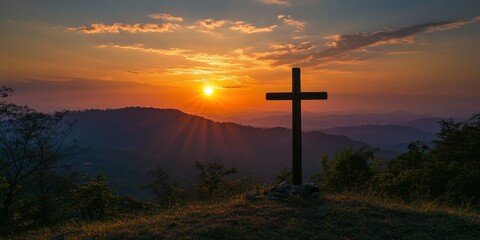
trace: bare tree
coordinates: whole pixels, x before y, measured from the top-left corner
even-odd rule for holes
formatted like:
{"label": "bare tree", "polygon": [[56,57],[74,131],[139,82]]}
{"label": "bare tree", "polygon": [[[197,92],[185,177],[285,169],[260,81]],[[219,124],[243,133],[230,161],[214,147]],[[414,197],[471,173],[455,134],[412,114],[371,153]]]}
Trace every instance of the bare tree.
{"label": "bare tree", "polygon": [[[28,183],[34,175],[46,170],[53,169],[59,163],[59,159],[72,151],[73,145],[67,146],[66,141],[67,138],[73,130],[73,122],[66,121],[65,117],[68,112],[65,111],[48,114],[38,112],[26,106],[19,106],[12,103],[0,102],[0,182],[4,190],[0,195],[1,204],[0,221],[0,226],[4,225],[10,220],[14,206],[21,199],[22,195],[26,192]],[[0,87],[0,96],[5,97],[13,90],[5,87]]]}

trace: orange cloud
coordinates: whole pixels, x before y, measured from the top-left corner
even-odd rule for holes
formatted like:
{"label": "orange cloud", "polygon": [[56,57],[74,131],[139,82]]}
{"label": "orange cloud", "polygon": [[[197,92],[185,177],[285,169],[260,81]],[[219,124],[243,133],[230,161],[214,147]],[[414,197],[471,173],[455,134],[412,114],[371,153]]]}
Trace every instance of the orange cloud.
{"label": "orange cloud", "polygon": [[292,38],[294,40],[298,40],[308,38],[308,36],[293,35]]}
{"label": "orange cloud", "polygon": [[207,19],[203,19],[199,20],[195,23],[196,24],[188,28],[195,29],[199,32],[203,32],[210,33],[214,30],[218,28],[223,26],[223,25],[228,22],[225,20],[219,20],[217,21],[213,19],[209,18]]}
{"label": "orange cloud", "polygon": [[[101,45],[98,45],[97,48],[110,48],[128,50],[143,52],[167,56],[177,56],[193,62],[205,64],[205,66],[196,66],[198,67],[211,72],[215,71],[219,72],[228,71],[230,72],[244,70],[250,68],[254,68],[269,67],[272,62],[273,61],[261,59],[256,55],[250,55],[245,53],[245,49],[237,49],[231,52],[220,54],[215,54],[200,52],[195,52],[191,50],[175,48],[166,49],[156,48],[151,48],[147,47],[142,44],[129,45],[109,44],[105,44]],[[198,74],[201,71],[197,71]]]}
{"label": "orange cloud", "polygon": [[184,75],[188,74],[195,75],[213,75],[226,74],[230,73],[226,69],[213,67],[186,67],[188,66],[183,67],[179,66],[181,67],[178,67],[166,69],[166,74],[171,75]]}
{"label": "orange cloud", "polygon": [[290,6],[290,2],[286,0],[260,0],[260,2],[266,4],[271,5],[275,5]]}
{"label": "orange cloud", "polygon": [[184,58],[188,60],[207,64],[211,66],[231,67],[236,64],[232,62],[235,60],[232,56],[228,55],[211,54],[203,53],[193,53],[189,50],[176,48],[167,49],[151,48],[145,47],[143,44],[129,45],[107,44],[96,46],[99,48],[112,48],[128,50],[133,50],[143,52],[156,54],[170,56],[179,56]]}
{"label": "orange cloud", "polygon": [[173,15],[162,13],[153,13],[155,14],[150,14],[149,17],[153,19],[158,19],[166,21],[175,22],[182,22],[183,20],[183,18],[181,17],[171,16]]}
{"label": "orange cloud", "polygon": [[306,41],[299,44],[300,45],[295,45],[290,43],[286,44],[276,44],[272,45],[272,48],[276,50],[283,50],[291,52],[303,52],[308,51],[316,47],[316,46],[312,44],[308,41]]}
{"label": "orange cloud", "polygon": [[334,35],[330,35],[323,37],[323,39],[332,40],[331,42],[328,42],[324,44],[324,46],[329,47],[335,47],[337,46],[337,42],[341,39],[341,35],[337,34],[332,34]]}
{"label": "orange cloud", "polygon": [[195,53],[197,54],[184,55],[185,58],[189,60],[209,64],[207,65],[225,67],[230,67],[237,64],[232,62],[233,60],[231,56],[225,55],[212,54],[202,53]]}
{"label": "orange cloud", "polygon": [[289,15],[278,15],[277,18],[281,20],[286,24],[294,27],[298,30],[296,31],[304,30],[307,24],[307,23],[303,21],[295,20]]}
{"label": "orange cloud", "polygon": [[246,23],[242,21],[238,21],[233,24],[235,25],[229,28],[235,31],[239,31],[243,33],[251,34],[253,33],[272,32],[277,26],[278,25],[273,25],[268,27],[260,28],[257,27],[253,25]]}
{"label": "orange cloud", "polygon": [[127,24],[119,23],[115,23],[111,25],[100,23],[95,23],[88,26],[83,25],[78,27],[67,28],[68,30],[75,31],[79,31],[88,34],[111,33],[118,33],[121,31],[132,33],[160,32],[173,32],[173,31],[181,28],[181,26],[177,24],[169,23],[155,24],[145,23]]}
{"label": "orange cloud", "polygon": [[189,51],[189,50],[177,48],[164,49],[152,48],[148,48],[143,45],[144,44],[128,45],[108,44],[102,44],[104,45],[99,45],[96,47],[101,48],[113,48],[130,50],[134,50],[144,52],[170,56],[176,56],[181,55]]}

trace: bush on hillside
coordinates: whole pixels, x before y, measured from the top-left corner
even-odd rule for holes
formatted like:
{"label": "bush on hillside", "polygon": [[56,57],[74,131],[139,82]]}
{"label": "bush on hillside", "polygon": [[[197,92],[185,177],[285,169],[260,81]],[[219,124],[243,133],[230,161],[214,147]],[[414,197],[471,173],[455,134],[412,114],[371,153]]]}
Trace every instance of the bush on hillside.
{"label": "bush on hillside", "polygon": [[180,204],[181,200],[182,190],[176,186],[176,184],[172,182],[169,178],[167,173],[161,167],[157,167],[157,168],[148,172],[148,173],[155,178],[147,185],[147,188],[151,190],[155,197],[156,202],[163,208],[167,208],[175,206]]}
{"label": "bush on hillside", "polygon": [[420,142],[415,142],[408,145],[409,150],[389,162],[385,171],[382,171],[373,178],[370,184],[373,189],[385,195],[393,197],[398,197],[404,200],[408,201],[422,198],[428,194],[428,179],[425,172],[420,168],[427,160],[427,155],[428,147]]}
{"label": "bush on hillside", "polygon": [[389,196],[398,197],[408,201],[423,199],[432,199],[455,204],[480,204],[480,192],[478,188],[480,184],[480,114],[477,114],[465,122],[456,122],[452,120],[440,121],[441,131],[437,134],[438,139],[433,142],[434,146],[430,149],[423,144],[417,142],[409,144],[407,152],[390,161],[386,169],[372,180],[373,188],[380,192]]}
{"label": "bush on hillside", "polygon": [[111,188],[107,187],[107,180],[104,174],[100,172],[96,177],[81,185],[76,189],[73,192],[74,203],[72,207],[73,211],[76,211],[82,219],[91,220],[104,219],[113,215],[117,208],[117,204],[120,198],[114,194]]}
{"label": "bush on hillside", "polygon": [[363,148],[355,150],[351,147],[335,153],[333,159],[329,160],[327,156],[322,157],[321,162],[322,166],[322,170],[314,175],[313,179],[318,183],[321,189],[332,191],[357,190],[364,189],[367,187],[370,180],[373,176],[375,171],[374,163],[376,150],[367,150]]}
{"label": "bush on hillside", "polygon": [[226,169],[222,163],[217,161],[206,164],[203,164],[197,161],[195,163],[195,169],[199,170],[199,174],[197,177],[197,184],[195,184],[195,188],[199,194],[200,198],[207,198],[220,197],[227,194],[232,187],[232,182],[227,181],[226,177],[237,172],[235,168]]}

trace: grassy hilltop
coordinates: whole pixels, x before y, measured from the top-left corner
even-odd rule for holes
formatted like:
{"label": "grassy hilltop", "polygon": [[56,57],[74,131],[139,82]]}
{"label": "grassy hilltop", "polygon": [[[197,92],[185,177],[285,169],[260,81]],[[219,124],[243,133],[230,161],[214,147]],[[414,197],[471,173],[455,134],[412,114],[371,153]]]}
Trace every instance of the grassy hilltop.
{"label": "grassy hilltop", "polygon": [[54,229],[37,230],[11,239],[50,239],[54,236],[65,234],[65,239],[480,239],[480,214],[476,212],[424,203],[408,204],[351,193],[342,194],[325,195],[316,200],[280,202],[263,199],[251,202],[247,201],[241,196],[224,201],[215,202],[193,203],[186,206],[152,215],[130,216],[120,220],[77,224],[73,223]]}

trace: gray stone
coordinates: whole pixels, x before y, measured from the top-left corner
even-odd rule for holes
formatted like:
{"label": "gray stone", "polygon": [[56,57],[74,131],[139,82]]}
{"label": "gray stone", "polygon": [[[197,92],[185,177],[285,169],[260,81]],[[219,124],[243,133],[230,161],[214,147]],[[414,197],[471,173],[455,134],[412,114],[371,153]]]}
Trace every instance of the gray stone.
{"label": "gray stone", "polygon": [[302,198],[311,199],[318,198],[320,194],[319,193],[319,188],[315,185],[317,184],[309,183],[301,185],[295,185],[285,182],[281,182],[278,186],[274,186],[269,188],[266,193],[267,198],[274,200],[280,200],[287,199],[293,196],[301,197]]}

